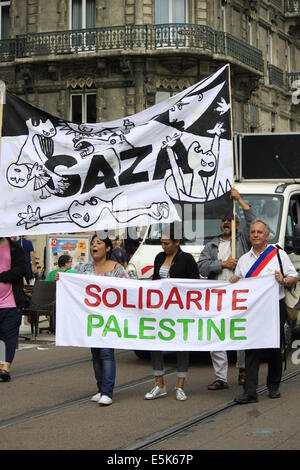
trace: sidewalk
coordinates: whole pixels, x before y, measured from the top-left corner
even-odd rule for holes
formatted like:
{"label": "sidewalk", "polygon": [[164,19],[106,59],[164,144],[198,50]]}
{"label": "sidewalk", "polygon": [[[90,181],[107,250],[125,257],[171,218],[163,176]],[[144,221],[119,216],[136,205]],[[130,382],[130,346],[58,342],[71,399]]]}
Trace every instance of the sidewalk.
{"label": "sidewalk", "polygon": [[39,322],[39,328],[44,330],[36,337],[31,334],[31,326],[22,324],[20,328],[18,346],[17,350],[19,351],[24,349],[41,348],[49,348],[50,346],[55,344],[55,334],[51,333],[50,335],[46,329],[49,325],[47,318],[41,315]]}

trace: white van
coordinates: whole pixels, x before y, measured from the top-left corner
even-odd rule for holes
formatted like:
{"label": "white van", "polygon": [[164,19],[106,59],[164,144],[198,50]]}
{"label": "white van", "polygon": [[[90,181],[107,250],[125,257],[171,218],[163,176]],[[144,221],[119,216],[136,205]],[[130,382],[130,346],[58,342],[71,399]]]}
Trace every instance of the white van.
{"label": "white van", "polygon": [[[269,241],[273,244],[279,244],[289,255],[297,271],[300,271],[300,184],[288,182],[269,182],[257,181],[250,181],[236,182],[235,187],[246,202],[254,208],[258,218],[265,220],[270,225],[271,233]],[[137,279],[151,279],[153,272],[153,265],[156,254],[161,251],[160,236],[161,236],[162,224],[154,224],[148,228],[141,244],[129,262],[127,270],[130,276]],[[182,238],[181,245],[182,250],[191,253],[197,262],[205,244],[214,237],[220,234],[220,220],[212,219],[206,219],[204,222],[204,237],[198,238],[197,234],[193,241]],[[245,222],[242,209],[237,202],[236,206],[237,214],[241,222],[241,229]],[[183,223],[190,227],[196,222],[193,220],[184,220]],[[299,313],[297,322],[300,326],[300,316]]]}

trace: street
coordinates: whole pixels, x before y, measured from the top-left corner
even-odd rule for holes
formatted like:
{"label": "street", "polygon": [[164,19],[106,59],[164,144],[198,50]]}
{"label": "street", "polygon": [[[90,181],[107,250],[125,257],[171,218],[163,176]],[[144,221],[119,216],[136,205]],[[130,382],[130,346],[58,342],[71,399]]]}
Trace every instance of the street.
{"label": "street", "polygon": [[[176,402],[174,388],[176,381],[175,358],[171,355],[165,357],[167,396],[154,401],[144,401],[144,394],[152,388],[153,381],[150,360],[139,360],[132,351],[116,350],[117,376],[113,406],[104,407],[89,401],[96,390],[89,349],[55,347],[53,335],[41,334],[36,342],[32,341],[21,342],[15,358],[11,383],[1,383],[0,434],[2,449],[63,449],[114,450],[163,449],[167,450],[252,449],[299,449],[300,421],[297,388],[300,382],[300,366],[292,363],[289,356],[287,369],[283,374],[286,379],[281,386],[281,400],[270,400],[264,389],[260,389],[259,403],[240,406],[233,403],[233,398],[241,389],[237,383],[237,370],[231,353],[228,377],[229,390],[207,391],[207,385],[215,378],[208,353],[193,356],[185,389],[189,399],[185,402]],[[260,371],[260,385],[265,385],[266,364],[262,363]]]}

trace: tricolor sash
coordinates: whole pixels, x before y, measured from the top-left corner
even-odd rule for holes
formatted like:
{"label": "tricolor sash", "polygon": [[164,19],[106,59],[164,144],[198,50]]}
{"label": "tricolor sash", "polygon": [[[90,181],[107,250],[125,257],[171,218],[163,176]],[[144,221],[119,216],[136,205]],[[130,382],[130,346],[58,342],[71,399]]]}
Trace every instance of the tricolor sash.
{"label": "tricolor sash", "polygon": [[277,248],[271,245],[270,245],[263,251],[246,274],[245,276],[246,278],[259,276],[259,274],[274,256],[275,256],[277,252]]}

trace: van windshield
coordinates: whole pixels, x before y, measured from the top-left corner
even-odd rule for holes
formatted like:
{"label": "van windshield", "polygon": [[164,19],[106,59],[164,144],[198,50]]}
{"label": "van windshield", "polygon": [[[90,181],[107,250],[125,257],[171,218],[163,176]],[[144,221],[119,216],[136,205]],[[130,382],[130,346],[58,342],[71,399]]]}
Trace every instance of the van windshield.
{"label": "van windshield", "polygon": [[[283,198],[281,195],[256,194],[245,194],[241,197],[256,211],[256,217],[263,220],[269,225],[271,230],[270,234],[269,243],[277,242],[280,224],[282,210]],[[220,219],[206,219],[204,221],[195,221],[194,212],[185,216],[182,222],[178,223],[181,228],[181,245],[204,245],[213,238],[220,235]],[[150,226],[145,240],[145,244],[160,244],[161,235],[164,224],[158,223]],[[245,220],[243,210],[237,202],[236,207],[237,216],[240,220],[240,231],[245,227]]]}

